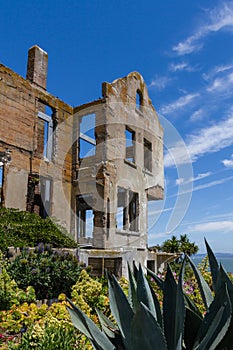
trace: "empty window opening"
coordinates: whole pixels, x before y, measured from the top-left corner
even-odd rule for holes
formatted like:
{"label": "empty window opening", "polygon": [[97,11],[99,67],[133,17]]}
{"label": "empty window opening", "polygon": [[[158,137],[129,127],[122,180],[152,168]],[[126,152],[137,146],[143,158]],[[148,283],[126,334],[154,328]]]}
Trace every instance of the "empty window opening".
{"label": "empty window opening", "polygon": [[0,208],[2,207],[3,201],[3,186],[4,170],[4,166],[1,162],[0,164]]}
{"label": "empty window opening", "polygon": [[45,218],[50,215],[51,203],[51,180],[47,178],[43,177],[41,178],[40,179],[40,192],[42,203],[40,210],[40,216],[43,218]]}
{"label": "empty window opening", "polygon": [[122,258],[114,258],[94,257],[90,257],[92,258],[88,258],[88,266],[91,266],[91,272],[90,272],[92,276],[105,276],[105,270],[106,270],[110,273],[114,274],[119,279],[122,275]]}
{"label": "empty window opening", "polygon": [[117,228],[122,230],[125,229],[126,229],[126,203],[127,191],[123,188],[118,187],[117,200],[117,215],[116,213]]}
{"label": "empty window opening", "polygon": [[125,131],[126,147],[126,159],[129,161],[134,163],[135,161],[135,132],[130,129],[131,128],[126,127]]}
{"label": "empty window opening", "polygon": [[152,171],[152,143],[145,139],[144,140],[144,168],[150,171],[151,173]]}
{"label": "empty window opening", "polygon": [[45,159],[50,160],[52,159],[53,143],[53,121],[52,117],[53,113],[51,108],[49,106],[45,106],[45,110],[46,114],[40,111],[38,113],[38,137],[37,146],[39,154],[41,154]]}
{"label": "empty window opening", "polygon": [[128,211],[129,217],[129,227],[130,231],[138,231],[138,193],[137,193],[130,191],[129,192],[129,213]]}
{"label": "empty window opening", "polygon": [[155,261],[153,260],[147,260],[147,268],[152,271],[155,272]]}
{"label": "empty window opening", "polygon": [[41,177],[40,178],[38,174],[30,174],[28,178],[28,182],[27,205],[27,211],[38,214],[39,215],[43,218],[45,218],[50,215],[51,215],[51,192],[52,188],[51,183],[51,179],[45,177]]}
{"label": "empty window opening", "polygon": [[128,230],[132,231],[137,232],[139,227],[138,222],[139,210],[139,206],[138,193],[119,187],[118,186],[117,199],[117,209],[116,218],[117,228],[121,230]]}
{"label": "empty window opening", "polygon": [[95,132],[95,114],[88,114],[88,115],[81,117],[80,127],[79,144],[79,158],[81,159],[87,157],[96,155],[95,154],[96,143]]}
{"label": "empty window opening", "polygon": [[137,90],[136,95],[136,108],[140,110],[141,108],[143,99],[142,94],[140,90]]}
{"label": "empty window opening", "polygon": [[77,232],[78,238],[93,238],[94,222],[94,214],[93,210],[91,206],[92,196],[90,195],[84,195],[82,196],[80,195],[76,197],[77,217]]}

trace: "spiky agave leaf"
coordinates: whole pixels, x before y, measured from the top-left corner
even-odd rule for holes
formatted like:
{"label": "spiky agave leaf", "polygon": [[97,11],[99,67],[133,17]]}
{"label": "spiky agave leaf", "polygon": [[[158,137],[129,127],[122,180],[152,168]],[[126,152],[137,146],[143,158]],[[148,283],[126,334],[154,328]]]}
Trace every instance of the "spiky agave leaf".
{"label": "spiky agave leaf", "polygon": [[201,316],[188,307],[186,307],[185,310],[185,318],[184,337],[184,342],[187,350],[188,349],[192,349],[194,345],[195,340],[197,336],[197,334],[202,322],[202,316]]}
{"label": "spiky agave leaf", "polygon": [[115,277],[108,274],[108,285],[109,293],[110,307],[112,314],[115,319],[117,323],[123,339],[126,349],[130,349],[130,338],[131,326],[132,320],[134,316],[134,312],[130,305],[126,296]]}
{"label": "spiky agave leaf", "polygon": [[84,334],[85,334],[92,343],[95,349],[98,350],[112,350],[116,349],[115,347],[107,337],[106,334],[101,331],[90,318],[85,315],[75,304],[73,304],[71,300],[67,299],[71,307],[68,307],[68,309],[73,325]]}
{"label": "spiky agave leaf", "polygon": [[142,270],[141,265],[139,265],[138,277],[137,282],[137,298],[139,302],[141,302],[148,307],[148,308],[154,316],[157,321],[157,315],[155,306],[154,301],[151,290]]}
{"label": "spiky agave leaf", "polygon": [[122,336],[116,324],[115,324],[104,315],[100,310],[96,309],[96,310],[102,329],[115,347],[119,350],[123,350],[125,349]]}
{"label": "spiky agave leaf", "polygon": [[[230,300],[231,302],[231,306],[233,306],[233,285],[227,273],[223,267],[221,263],[220,265],[219,272],[216,285],[216,293],[217,293],[222,290],[221,289],[224,284],[226,284],[229,295]],[[221,350],[226,348],[228,350],[233,350],[233,318],[232,316],[230,326],[226,334],[221,342],[217,348],[217,350]]]}
{"label": "spiky agave leaf", "polygon": [[98,316],[98,318],[100,322],[101,327],[108,337],[113,338],[114,338],[116,332],[119,332],[119,329],[116,324],[115,324],[109,319],[99,310],[97,308],[95,309]]}
{"label": "spiky agave leaf", "polygon": [[216,288],[219,271],[219,266],[216,258],[206,239],[205,238],[205,243],[207,251],[209,263],[210,265],[210,269],[212,278],[213,288],[216,293]]}
{"label": "spiky agave leaf", "polygon": [[224,285],[219,292],[215,297],[202,322],[197,335],[194,345],[193,350],[214,350],[219,345],[221,341],[224,337],[229,327],[231,321],[232,313],[232,309],[230,300],[226,285]]}
{"label": "spiky agave leaf", "polygon": [[167,343],[168,350],[182,349],[182,342],[184,329],[185,309],[183,293],[182,286],[182,276],[179,281],[177,285],[170,267],[170,265],[168,265],[164,287],[163,311],[164,323],[164,332]]}
{"label": "spiky agave leaf", "polygon": [[131,333],[131,345],[130,350],[156,350],[154,349],[163,350],[167,350],[166,342],[164,336],[160,327],[149,309],[141,302],[138,306],[137,310],[132,322]]}
{"label": "spiky agave leaf", "polygon": [[136,288],[137,290],[137,283],[135,278],[130,268],[129,263],[128,265],[128,272],[129,280],[128,295],[128,299],[130,304],[132,308],[135,312],[138,305],[137,294]]}

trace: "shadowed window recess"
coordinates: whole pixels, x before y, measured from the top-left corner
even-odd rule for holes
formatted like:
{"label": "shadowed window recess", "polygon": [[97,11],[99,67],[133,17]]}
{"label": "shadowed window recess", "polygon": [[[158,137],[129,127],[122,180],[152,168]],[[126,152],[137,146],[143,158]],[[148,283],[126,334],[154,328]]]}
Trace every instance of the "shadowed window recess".
{"label": "shadowed window recess", "polygon": [[144,137],[144,168],[149,171],[152,172],[152,143],[147,140]]}

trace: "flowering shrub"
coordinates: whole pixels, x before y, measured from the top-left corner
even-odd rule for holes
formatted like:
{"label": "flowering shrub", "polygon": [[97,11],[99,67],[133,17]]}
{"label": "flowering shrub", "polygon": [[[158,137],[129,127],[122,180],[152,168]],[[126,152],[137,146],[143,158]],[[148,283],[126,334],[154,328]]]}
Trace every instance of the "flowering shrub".
{"label": "flowering shrub", "polygon": [[23,249],[20,255],[10,263],[8,270],[19,286],[24,289],[29,285],[34,287],[35,289],[37,299],[45,299],[56,298],[60,293],[64,293],[68,296],[70,296],[72,286],[77,280],[81,270],[82,269],[76,257],[66,252],[56,252],[52,251],[51,246],[40,244],[34,251],[30,251],[27,249]]}
{"label": "flowering shrub", "polygon": [[109,309],[109,302],[108,298],[106,294],[106,290],[103,288],[103,284],[95,279],[91,278],[85,270],[82,270],[76,284],[72,288],[72,294],[71,292],[72,299],[76,305],[78,305],[80,309],[90,316],[95,314],[94,310],[96,307],[103,312],[107,312]]}
{"label": "flowering shrub", "polygon": [[17,284],[11,277],[7,271],[8,263],[8,261],[4,259],[2,254],[0,250],[0,310],[9,309],[13,304],[18,305],[23,302],[32,302],[36,300],[35,292],[33,288],[29,286],[28,288],[27,286],[26,291],[25,291],[19,288]]}
{"label": "flowering shrub", "polygon": [[[70,321],[70,318],[66,308],[67,304],[64,300],[65,296],[62,294],[59,298],[61,302],[54,303],[49,307],[48,305],[44,304],[39,307],[32,303],[30,305],[26,303],[18,307],[14,305],[10,310],[0,312],[0,322],[2,326],[2,334],[4,341],[1,342],[6,346],[5,349],[19,349],[24,350],[35,349],[39,350],[50,349],[73,350],[74,348],[79,349],[91,349],[85,336],[76,331]],[[4,350],[4,347],[0,346],[0,350]],[[8,345],[5,344],[7,339]]]}

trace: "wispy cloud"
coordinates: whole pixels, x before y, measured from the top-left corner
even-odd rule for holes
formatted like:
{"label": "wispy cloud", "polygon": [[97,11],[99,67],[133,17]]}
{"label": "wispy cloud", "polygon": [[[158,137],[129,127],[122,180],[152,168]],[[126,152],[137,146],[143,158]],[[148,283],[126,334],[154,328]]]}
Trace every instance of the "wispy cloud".
{"label": "wispy cloud", "polygon": [[159,215],[165,212],[168,212],[173,210],[175,208],[171,207],[168,207],[170,208],[163,208],[154,210],[150,210],[148,214],[149,217],[156,215]]}
{"label": "wispy cloud", "polygon": [[205,114],[204,110],[202,108],[197,110],[191,115],[191,116],[189,120],[192,122],[194,122],[202,120],[204,118]]}
{"label": "wispy cloud", "polygon": [[218,180],[213,181],[202,185],[196,186],[194,187],[193,191],[196,191],[212,187],[218,185],[225,183],[233,179],[233,176],[229,176],[231,177],[228,177]]}
{"label": "wispy cloud", "polygon": [[201,129],[198,133],[194,134],[188,135],[187,140],[186,147],[180,142],[170,148],[168,153],[164,156],[164,163],[166,167],[187,163],[188,158],[186,153],[188,153],[192,162],[195,162],[197,159],[206,154],[216,152],[220,150],[233,144],[233,118],[232,116],[227,119],[215,124],[205,128]]}
{"label": "wispy cloud", "polygon": [[213,222],[200,223],[189,227],[189,231],[198,232],[204,232],[202,233],[209,232],[233,232],[233,221],[227,220],[225,221],[211,221]]}
{"label": "wispy cloud", "polygon": [[199,96],[199,93],[195,93],[191,94],[188,94],[184,96],[182,96],[175,101],[174,101],[171,103],[161,107],[160,112],[160,113],[164,114],[168,114],[185,107],[186,106],[190,104],[193,100]]}
{"label": "wispy cloud", "polygon": [[221,162],[223,163],[225,167],[229,168],[233,168],[233,153],[230,159],[225,159]]}
{"label": "wispy cloud", "polygon": [[182,183],[183,184],[185,184],[193,182],[198,181],[205,178],[210,176],[213,173],[211,172],[207,172],[205,173],[201,173],[199,174],[195,177],[193,177],[185,181],[183,178],[180,178],[176,180],[176,184],[178,185]]}
{"label": "wispy cloud", "polygon": [[210,72],[206,73],[205,72],[202,76],[204,80],[209,80],[213,78],[218,74],[225,73],[225,72],[233,69],[233,64],[232,62],[224,65],[215,66],[213,69],[212,68]]}
{"label": "wispy cloud", "polygon": [[207,88],[207,91],[211,92],[220,91],[225,91],[231,89],[233,85],[233,73],[230,73],[223,77],[219,77],[215,79],[214,80],[212,84]]}
{"label": "wispy cloud", "polygon": [[151,88],[156,88],[160,91],[165,89],[167,86],[168,85],[171,83],[172,79],[171,77],[165,76],[156,76],[151,82],[148,87]]}
{"label": "wispy cloud", "polygon": [[228,177],[224,178],[223,178],[219,180],[211,181],[211,182],[196,186],[187,190],[183,190],[178,193],[179,194],[174,194],[167,197],[168,198],[170,198],[180,196],[188,193],[193,192],[200,190],[207,189],[205,188],[210,188],[215,186],[220,185],[229,181],[233,179],[233,176]]}
{"label": "wispy cloud", "polygon": [[192,72],[197,70],[197,68],[189,65],[187,62],[181,62],[179,63],[171,63],[169,66],[169,70],[173,72],[183,71]]}
{"label": "wispy cloud", "polygon": [[217,7],[209,11],[206,11],[207,15],[205,19],[205,24],[200,25],[193,34],[173,47],[173,51],[174,51],[179,55],[183,55],[188,54],[199,51],[204,45],[204,38],[208,36],[210,33],[217,32],[224,29],[231,28],[232,30],[233,24],[233,2],[224,2]]}

